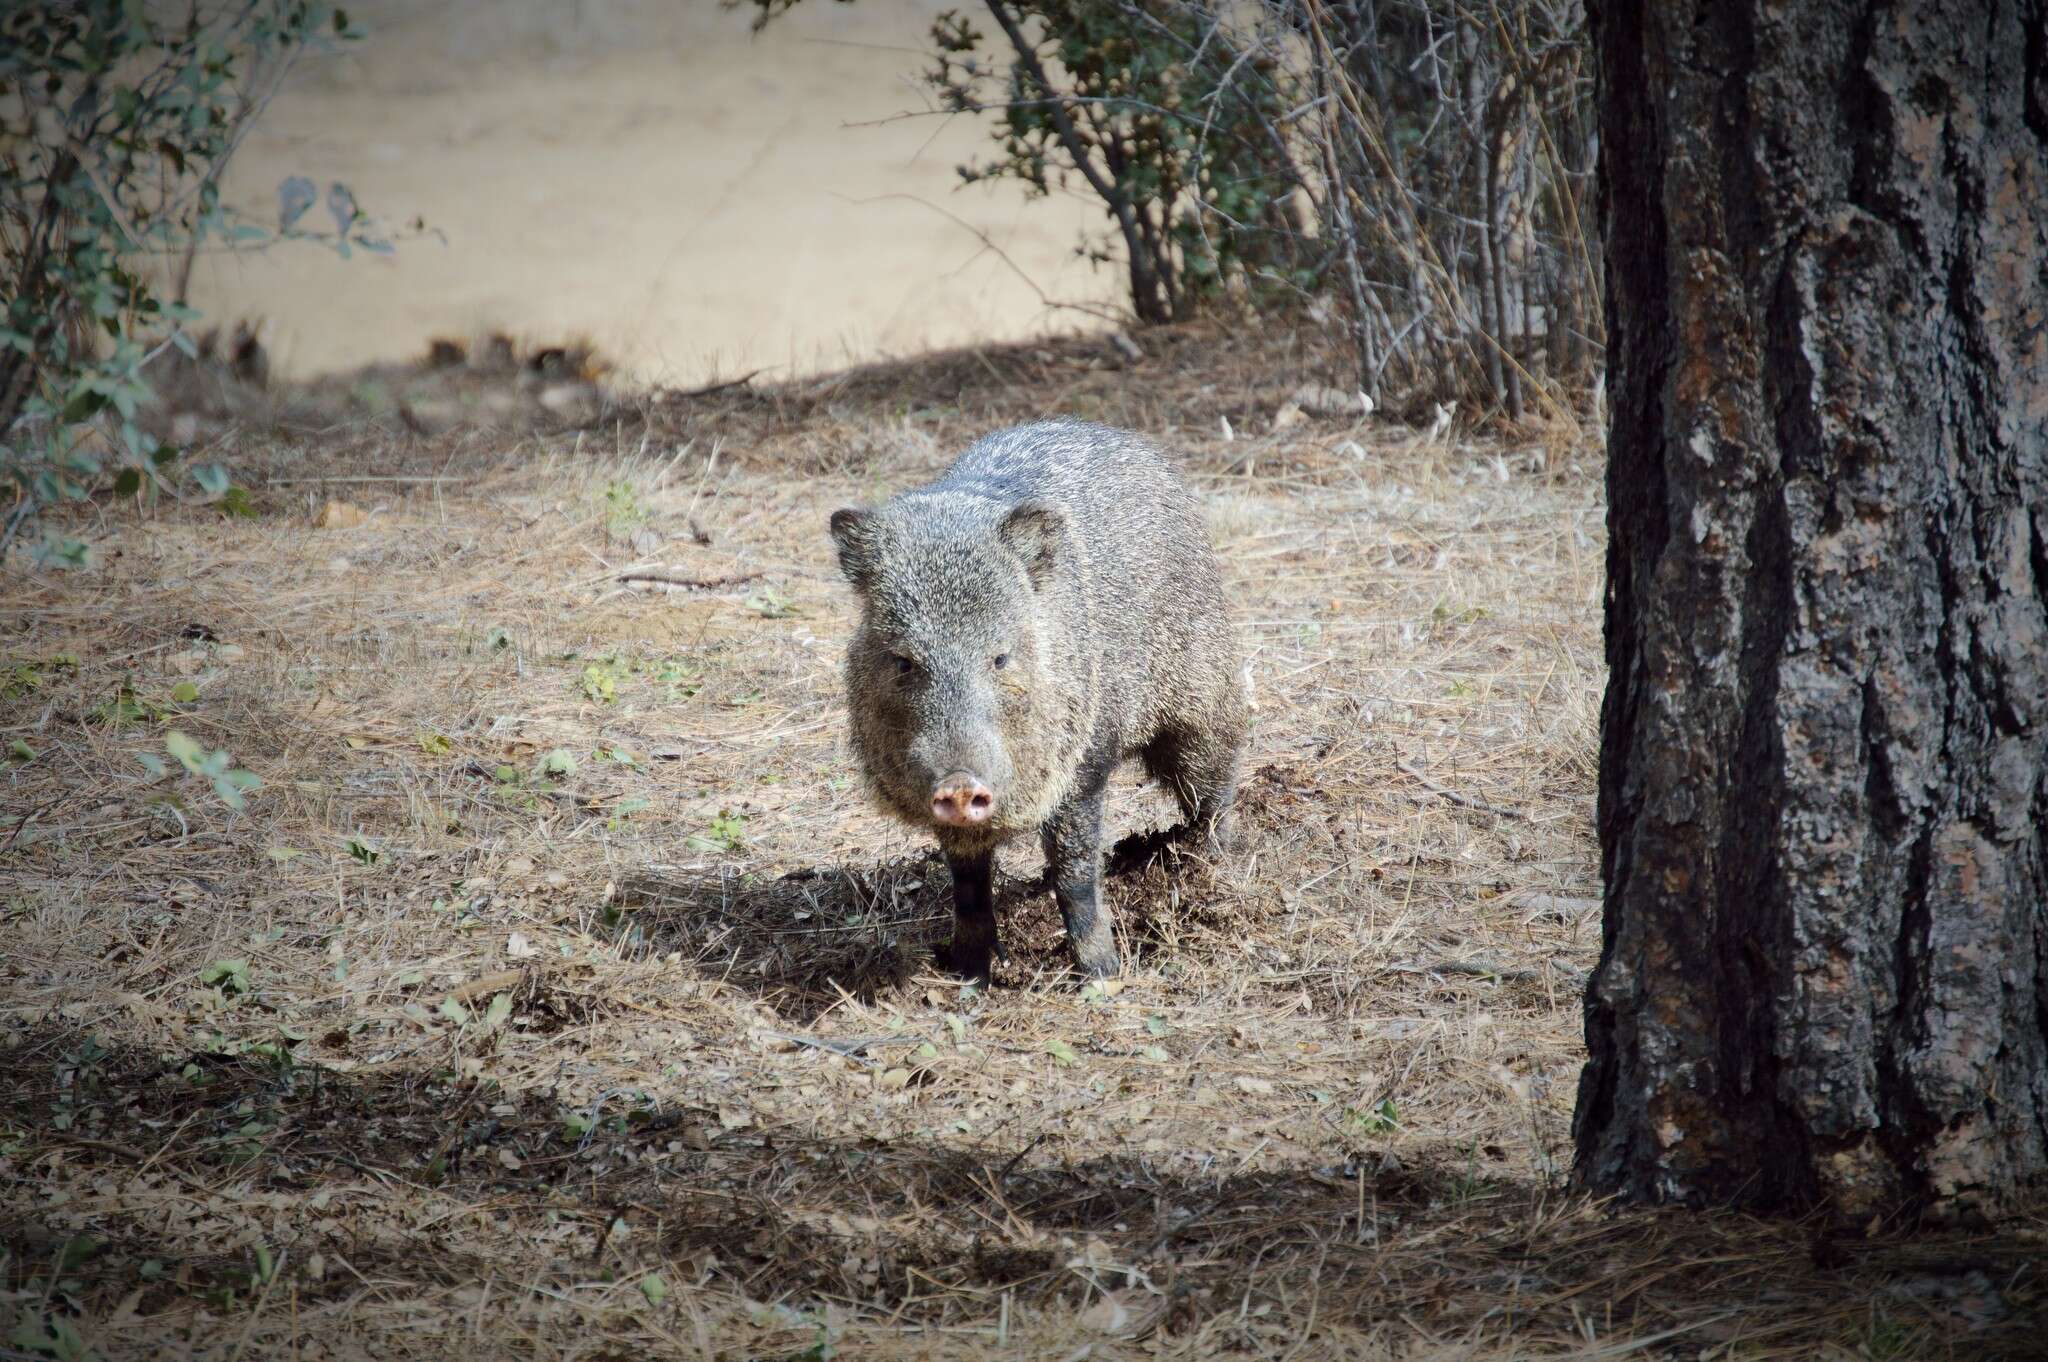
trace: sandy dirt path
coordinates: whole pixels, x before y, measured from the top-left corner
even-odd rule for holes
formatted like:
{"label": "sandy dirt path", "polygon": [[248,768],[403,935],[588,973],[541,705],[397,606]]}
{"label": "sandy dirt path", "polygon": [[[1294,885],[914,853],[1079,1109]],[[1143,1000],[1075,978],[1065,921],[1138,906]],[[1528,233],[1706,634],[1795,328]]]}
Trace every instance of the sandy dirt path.
{"label": "sandy dirt path", "polygon": [[[986,127],[966,118],[879,119],[929,106],[919,80],[933,0],[810,1],[760,35],[749,33],[750,10],[729,10],[712,0],[664,4],[460,0],[432,5],[379,0],[349,8],[371,36],[342,53],[303,63],[240,152],[227,191],[261,222],[274,221],[276,184],[288,174],[348,183],[365,209],[392,223],[419,216],[447,238],[410,241],[394,259],[340,259],[310,243],[201,262],[192,300],[214,320],[261,317],[279,372],[297,378],[419,352],[427,338],[499,328],[540,341],[587,334],[630,380],[688,383],[758,368],[794,374],[933,347],[1096,324],[1040,298],[1113,306],[1118,279],[1075,257],[1074,245],[1103,225],[1099,210],[1078,198],[1028,204],[1013,185],[959,188],[956,167],[986,146]],[[1009,265],[954,217],[988,235]]]}

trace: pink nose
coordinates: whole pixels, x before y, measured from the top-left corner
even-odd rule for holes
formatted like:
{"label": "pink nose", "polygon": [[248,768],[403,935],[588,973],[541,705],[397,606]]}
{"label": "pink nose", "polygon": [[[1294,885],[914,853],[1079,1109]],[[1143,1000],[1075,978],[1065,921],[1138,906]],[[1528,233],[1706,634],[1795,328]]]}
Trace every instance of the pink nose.
{"label": "pink nose", "polygon": [[966,827],[986,823],[993,813],[994,793],[978,778],[966,772],[955,772],[942,778],[934,788],[931,800],[932,814],[940,822],[949,826]]}

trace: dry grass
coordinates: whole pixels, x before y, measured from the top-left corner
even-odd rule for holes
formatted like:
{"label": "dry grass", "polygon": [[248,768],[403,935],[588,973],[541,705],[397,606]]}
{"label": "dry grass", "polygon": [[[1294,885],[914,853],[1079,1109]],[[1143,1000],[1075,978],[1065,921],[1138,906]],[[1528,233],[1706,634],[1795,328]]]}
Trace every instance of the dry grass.
{"label": "dry grass", "polygon": [[[7,568],[5,732],[35,754],[9,767],[0,837],[0,1177],[7,1179],[0,1330],[64,1321],[104,1357],[1330,1358],[2038,1356],[2039,1238],[1817,1240],[1809,1229],[1725,1217],[1610,1212],[1565,1190],[1582,982],[1598,948],[1592,825],[1602,515],[1592,459],[1557,431],[1510,443],[1425,442],[1384,426],[1266,428],[1312,351],[1192,330],[1165,334],[1134,371],[1087,343],[948,356],[770,392],[645,402],[584,433],[417,437],[369,426],[214,436],[265,514],[230,523],[199,508],[99,515],[101,567],[63,578]],[[1007,859],[1009,962],[992,991],[967,993],[930,963],[948,928],[943,869],[865,806],[843,747],[836,656],[849,616],[821,528],[828,509],[923,477],[978,429],[1053,408],[1170,433],[1192,454],[1239,599],[1259,703],[1239,860],[1135,868],[1111,889],[1132,967],[1117,989],[1078,986],[1027,854]],[[175,727],[262,776],[247,812],[232,814],[195,778],[151,780],[137,761]],[[1127,782],[1112,804],[1118,832],[1161,820],[1164,803]],[[315,525],[330,498],[368,512],[366,523]],[[125,685],[140,717],[108,718]],[[42,1356],[23,1332],[0,1357]]]}

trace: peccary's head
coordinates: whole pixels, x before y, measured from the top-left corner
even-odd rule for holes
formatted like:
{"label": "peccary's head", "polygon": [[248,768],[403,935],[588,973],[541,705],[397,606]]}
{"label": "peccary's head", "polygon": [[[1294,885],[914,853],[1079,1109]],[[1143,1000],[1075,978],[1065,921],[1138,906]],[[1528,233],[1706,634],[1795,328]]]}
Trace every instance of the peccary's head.
{"label": "peccary's head", "polygon": [[979,499],[936,495],[902,499],[877,509],[842,508],[830,519],[842,570],[862,598],[862,617],[849,646],[846,671],[854,747],[881,798],[892,811],[960,848],[992,843],[1042,822],[1061,792],[1054,774],[1072,762],[1056,627],[1058,611],[1047,607],[1070,543],[1064,514],[1048,504],[1028,502],[993,516]]}

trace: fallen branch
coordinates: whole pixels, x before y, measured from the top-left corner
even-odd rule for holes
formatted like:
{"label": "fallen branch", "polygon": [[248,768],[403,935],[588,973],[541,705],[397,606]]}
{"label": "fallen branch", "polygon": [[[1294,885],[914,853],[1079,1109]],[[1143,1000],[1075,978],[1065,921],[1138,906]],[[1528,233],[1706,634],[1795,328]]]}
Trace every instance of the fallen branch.
{"label": "fallen branch", "polygon": [[1393,962],[1384,967],[1390,972],[1407,973],[1443,973],[1506,981],[1528,981],[1539,977],[1537,971],[1524,968],[1500,966],[1484,961],[1444,960]]}
{"label": "fallen branch", "polygon": [[670,400],[685,400],[709,396],[747,385],[756,376],[765,370],[758,368],[737,378],[708,384],[694,389],[668,392],[665,396]]}
{"label": "fallen branch", "polygon": [[710,578],[696,578],[676,576],[660,570],[625,571],[614,579],[622,583],[640,583],[695,590],[721,589],[745,584],[762,578],[761,571]]}
{"label": "fallen branch", "polygon": [[457,986],[449,992],[448,997],[461,1004],[466,1005],[478,998],[510,990],[520,984],[524,977],[524,970],[509,970],[482,976]]}
{"label": "fallen branch", "polygon": [[1517,907],[1529,909],[1525,922],[1545,918],[1561,921],[1573,922],[1600,910],[1602,904],[1599,898],[1562,896],[1534,892],[1514,894],[1513,901]]}
{"label": "fallen branch", "polygon": [[1481,812],[1508,818],[1526,818],[1524,811],[1494,805],[1443,786],[1406,761],[1397,760],[1395,764],[1398,770],[1416,780],[1436,795],[1454,804]]}

